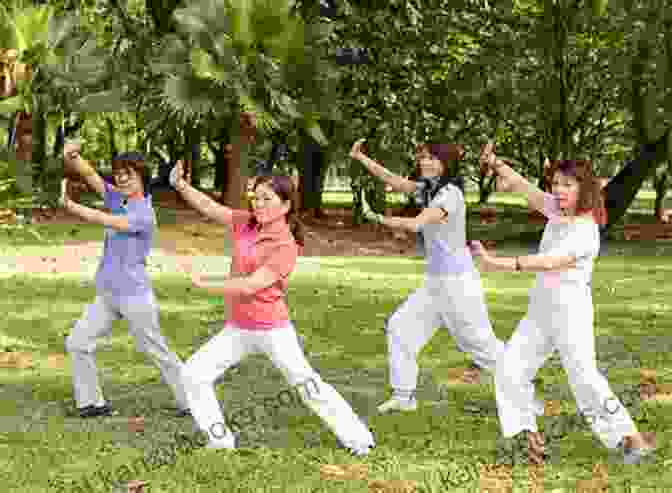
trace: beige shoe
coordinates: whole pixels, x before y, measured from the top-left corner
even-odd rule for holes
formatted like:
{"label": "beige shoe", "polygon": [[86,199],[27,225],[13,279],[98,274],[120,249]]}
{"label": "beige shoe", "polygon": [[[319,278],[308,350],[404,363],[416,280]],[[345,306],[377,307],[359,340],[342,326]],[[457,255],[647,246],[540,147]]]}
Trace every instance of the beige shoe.
{"label": "beige shoe", "polygon": [[417,401],[414,399],[407,400],[393,397],[387,401],[380,405],[379,405],[377,409],[379,413],[383,414],[391,412],[404,411],[413,411],[417,410]]}

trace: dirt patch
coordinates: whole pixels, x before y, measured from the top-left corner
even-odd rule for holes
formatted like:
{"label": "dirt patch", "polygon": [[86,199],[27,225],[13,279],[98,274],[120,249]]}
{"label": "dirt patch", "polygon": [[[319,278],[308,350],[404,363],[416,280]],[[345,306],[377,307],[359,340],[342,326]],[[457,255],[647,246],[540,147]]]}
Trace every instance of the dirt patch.
{"label": "dirt patch", "polygon": [[[413,234],[400,232],[378,225],[367,224],[355,226],[352,223],[352,211],[348,209],[331,209],[325,211],[325,216],[320,218],[304,217],[303,221],[306,227],[306,244],[304,248],[303,256],[310,257],[333,256],[401,256],[406,257],[415,255],[415,238]],[[228,234],[227,228],[207,219],[178,201],[168,192],[160,201],[155,200],[155,204],[162,212],[154,247],[174,255],[221,255]],[[79,256],[98,256],[101,252],[101,242],[83,242],[75,240],[67,240],[62,243],[65,248],[64,253],[75,265]],[[60,210],[35,211],[34,216],[37,223],[72,224],[82,224],[75,217]],[[41,259],[25,259],[42,271],[51,272],[50,261]],[[65,259],[59,256],[58,261],[62,264]]]}
{"label": "dirt patch", "polygon": [[411,256],[415,254],[415,235],[401,233],[379,225],[368,224],[353,226],[352,221],[352,211],[343,209],[326,210],[326,216],[320,219],[304,218],[307,234],[304,256]]}

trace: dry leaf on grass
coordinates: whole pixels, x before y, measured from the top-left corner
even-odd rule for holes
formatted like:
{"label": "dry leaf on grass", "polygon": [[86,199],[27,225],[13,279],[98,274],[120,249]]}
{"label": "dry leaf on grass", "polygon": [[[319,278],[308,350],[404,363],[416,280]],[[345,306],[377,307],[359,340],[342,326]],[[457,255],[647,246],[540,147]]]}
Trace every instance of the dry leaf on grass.
{"label": "dry leaf on grass", "polygon": [[480,493],[511,493],[513,490],[512,467],[505,465],[500,465],[489,464],[480,466],[479,489]]}
{"label": "dry leaf on grass", "polygon": [[414,493],[416,490],[416,483],[408,480],[374,480],[369,483],[369,491],[372,493]]}
{"label": "dry leaf on grass", "polygon": [[16,351],[17,352],[11,351],[13,352],[0,352],[0,367],[5,368],[24,369],[29,368],[33,366],[33,362],[31,354],[26,352]]}
{"label": "dry leaf on grass", "polygon": [[466,370],[463,368],[449,368],[445,374],[447,378],[443,379],[440,383],[444,385],[465,385],[464,376]]}
{"label": "dry leaf on grass", "polygon": [[576,489],[577,493],[608,493],[608,482],[601,478],[597,478],[599,479],[578,480],[576,484]]}
{"label": "dry leaf on grass", "polygon": [[47,358],[47,367],[51,369],[64,369],[66,364],[66,354],[50,354]]}
{"label": "dry leaf on grass", "polygon": [[651,383],[655,384],[656,382],[656,370],[654,369],[641,369],[640,372],[640,382],[643,383]]}
{"label": "dry leaf on grass", "polygon": [[144,488],[147,484],[148,486],[148,481],[140,480],[134,480],[127,483],[128,491],[128,493],[143,493]]}
{"label": "dry leaf on grass", "polygon": [[131,417],[128,424],[129,430],[133,433],[140,433],[144,431],[145,427],[145,421],[144,417]]}
{"label": "dry leaf on grass", "polygon": [[368,465],[364,464],[346,464],[344,465],[322,465],[320,469],[321,475],[323,480],[329,479],[332,480],[362,480],[368,478]]}
{"label": "dry leaf on grass", "polygon": [[592,471],[593,473],[594,478],[602,478],[607,479],[608,477],[608,469],[606,465],[607,464],[600,463],[596,463],[598,464],[595,464]]}
{"label": "dry leaf on grass", "polygon": [[544,403],[544,416],[557,416],[561,414],[561,404],[559,400],[545,400]]}

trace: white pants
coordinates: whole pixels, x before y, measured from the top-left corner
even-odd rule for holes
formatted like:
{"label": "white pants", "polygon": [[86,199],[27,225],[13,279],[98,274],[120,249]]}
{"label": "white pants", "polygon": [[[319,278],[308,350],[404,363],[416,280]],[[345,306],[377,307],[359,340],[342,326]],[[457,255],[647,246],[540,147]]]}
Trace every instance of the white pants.
{"label": "white pants", "polygon": [[214,382],[228,368],[242,360],[246,355],[260,352],[266,354],[285,377],[290,385],[296,388],[304,403],[320,417],[345,446],[359,449],[374,445],[374,440],[370,431],[338,392],[330,385],[324,382],[307,361],[299,345],[296,333],[292,325],[261,331],[244,330],[230,324],[210,340],[186,362],[183,371],[185,387],[193,416],[199,429],[206,433],[213,442],[231,432],[225,422],[214,389]]}
{"label": "white pants", "polygon": [[446,275],[439,277],[428,276],[423,286],[412,293],[388,320],[386,326],[388,345],[391,384],[394,390],[401,394],[413,393],[416,389],[418,373],[417,356],[440,326],[445,326],[454,338],[459,349],[472,355],[475,364],[492,372],[495,370],[498,355],[503,351],[504,343],[496,338],[490,322],[479,273],[474,271],[456,275]]}
{"label": "white pants", "polygon": [[112,322],[124,317],[128,322],[129,330],[136,340],[137,349],[146,354],[159,369],[164,381],[172,388],[179,408],[186,409],[187,403],[180,377],[182,364],[176,354],[170,351],[165,339],[160,332],[159,321],[159,310],[153,291],[143,295],[128,297],[121,297],[98,294],[93,304],[88,305],[83,315],[77,322],[65,342],[66,348],[72,359],[74,398],[79,408],[91,405],[104,405],[105,401],[98,381],[95,354],[98,338],[111,335]]}
{"label": "white pants", "polygon": [[606,447],[615,448],[624,436],[636,433],[636,428],[628,412],[611,390],[607,381],[597,368],[593,327],[593,309],[590,288],[570,288],[550,296],[532,296],[526,317],[520,322],[501,356],[495,376],[498,413],[503,435],[509,438],[524,430],[537,432],[536,419],[533,409],[534,388],[531,381],[548,356],[557,348],[580,412],[589,420],[592,430]]}

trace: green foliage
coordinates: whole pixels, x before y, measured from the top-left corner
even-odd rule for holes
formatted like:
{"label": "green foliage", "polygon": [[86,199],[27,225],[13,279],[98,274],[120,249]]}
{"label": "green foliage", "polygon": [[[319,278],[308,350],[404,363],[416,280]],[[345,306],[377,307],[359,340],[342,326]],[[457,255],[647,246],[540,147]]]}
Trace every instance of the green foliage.
{"label": "green foliage", "polygon": [[162,95],[168,108],[190,119],[203,118],[236,120],[239,111],[251,111],[256,115],[261,129],[271,131],[293,121],[299,121],[317,137],[321,137],[317,121],[322,107],[327,107],[327,101],[323,101],[318,75],[324,62],[319,46],[322,32],[291,12],[291,2],[283,0],[228,1],[221,0],[200,0],[190,2],[187,7],[176,10],[174,15],[179,32],[163,41],[161,50],[151,62],[153,73],[164,80]]}

